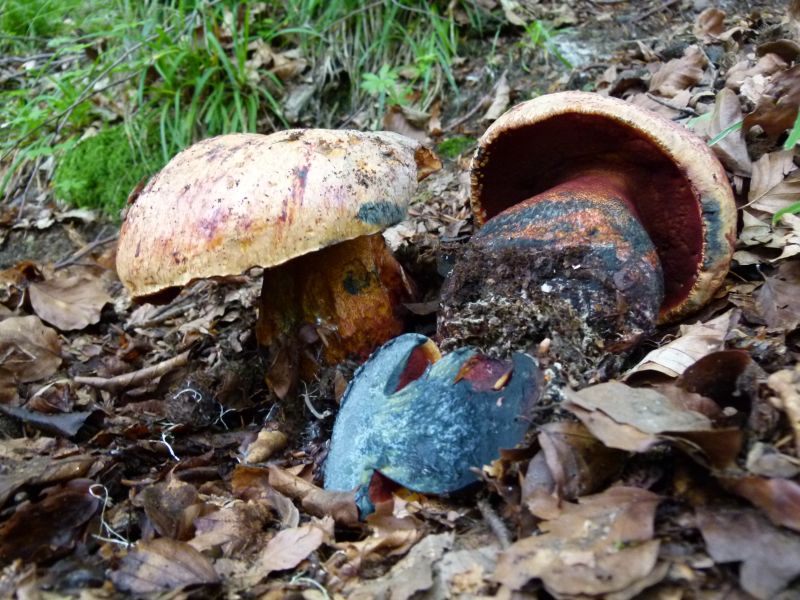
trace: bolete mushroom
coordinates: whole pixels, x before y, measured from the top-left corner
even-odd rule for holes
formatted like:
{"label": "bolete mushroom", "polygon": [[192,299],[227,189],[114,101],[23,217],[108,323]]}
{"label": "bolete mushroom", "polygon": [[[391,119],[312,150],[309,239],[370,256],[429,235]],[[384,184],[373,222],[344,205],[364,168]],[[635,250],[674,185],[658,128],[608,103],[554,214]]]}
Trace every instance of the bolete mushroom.
{"label": "bolete mushroom", "polygon": [[522,441],[528,428],[532,411],[539,398],[541,378],[536,360],[524,353],[514,353],[509,360],[491,358],[472,348],[459,348],[443,357],[434,343],[423,335],[408,333],[389,341],[376,351],[356,372],[343,397],[332,435],[330,449],[325,465],[325,488],[331,490],[356,491],[356,500],[362,516],[371,512],[374,504],[385,497],[385,492],[400,486],[423,493],[442,494],[458,491],[478,481],[474,471],[498,458],[501,448],[512,448]]}
{"label": "bolete mushroom", "polygon": [[[481,139],[471,165],[471,203],[477,224],[483,226],[471,239],[464,259],[457,263],[444,286],[438,333],[448,347],[471,343],[501,351],[542,341],[554,327],[556,336],[572,337],[584,354],[594,352],[595,365],[611,350],[626,351],[658,323],[670,322],[696,311],[713,296],[727,274],[735,240],[736,214],[732,192],[722,166],[704,142],[687,129],[652,112],[620,100],[583,92],[564,92],[540,97],[513,107],[490,126]],[[489,322],[505,315],[507,336],[489,326]]]}
{"label": "bolete mushroom", "polygon": [[325,329],[324,361],[332,363],[349,356],[366,357],[376,347],[402,330],[397,304],[409,294],[410,285],[402,269],[386,247],[380,231],[403,219],[418,181],[441,166],[436,156],[417,142],[395,133],[322,130],[287,130],[269,135],[231,134],[204,140],[179,153],[150,181],[130,207],[121,230],[117,253],[118,276],[136,299],[162,300],[196,279],[238,275],[254,267],[265,267],[257,331],[258,342],[267,346],[284,335],[292,336],[305,324]]}

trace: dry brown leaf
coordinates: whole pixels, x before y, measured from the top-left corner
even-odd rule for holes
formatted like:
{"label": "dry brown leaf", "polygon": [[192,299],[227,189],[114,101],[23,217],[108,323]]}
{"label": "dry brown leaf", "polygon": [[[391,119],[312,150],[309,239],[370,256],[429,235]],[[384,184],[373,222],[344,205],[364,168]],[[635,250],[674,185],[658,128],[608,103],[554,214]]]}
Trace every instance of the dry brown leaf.
{"label": "dry brown leaf", "polygon": [[652,389],[632,388],[619,382],[609,382],[588,387],[576,392],[566,391],[567,399],[563,406],[578,417],[592,433],[608,447],[635,452],[645,452],[660,442],[667,442],[678,447],[703,464],[707,462],[718,468],[725,468],[731,465],[738,454],[744,437],[739,429],[714,429],[709,418],[698,412],[686,409],[683,402],[679,399],[668,397]]}
{"label": "dry brown leaf", "polygon": [[772,403],[779,409],[784,411],[794,432],[795,446],[800,454],[800,363],[793,369],[786,369],[773,373],[767,380],[767,385],[778,395],[772,399]]}
{"label": "dry brown leaf", "polygon": [[728,509],[717,507],[710,507],[697,510],[697,524],[704,538],[708,552],[716,563],[742,562],[739,572],[740,585],[750,594],[761,600],[775,597],[800,574],[800,536],[774,526],[753,510]]}
{"label": "dry brown leaf", "polygon": [[656,566],[660,541],[653,539],[653,522],[656,508],[660,500],[658,496],[643,489],[624,487],[613,487],[600,494],[580,499],[579,504],[566,504],[558,518],[539,524],[544,534],[519,540],[500,555],[494,577],[496,581],[514,590],[520,590],[533,578],[541,579],[547,591],[558,597],[568,595],[598,595],[622,592],[650,575]]}
{"label": "dry brown leaf", "polygon": [[321,545],[331,539],[333,535],[334,520],[330,517],[326,517],[321,520],[315,520],[308,524],[298,527],[280,531],[271,539],[256,559],[245,577],[246,583],[254,585],[266,577],[272,572],[294,568],[304,560]]}
{"label": "dry brown leaf", "polygon": [[112,300],[99,279],[75,276],[62,279],[55,279],[32,283],[29,287],[30,302],[35,313],[44,321],[63,331],[78,330],[99,322],[102,308]]}
{"label": "dry brown leaf", "polygon": [[157,483],[144,487],[134,499],[134,505],[143,507],[146,515],[152,524],[153,528],[162,536],[184,541],[190,539],[194,533],[194,519],[200,515],[203,505],[198,498],[198,493],[195,487],[172,477],[168,483]]}
{"label": "dry brown leaf", "polygon": [[44,491],[44,498],[36,503],[26,502],[20,504],[6,521],[0,525],[0,562],[7,565],[12,560],[18,558],[34,562],[49,560],[75,545],[79,541],[85,524],[95,515],[100,504],[99,498],[89,492],[96,482],[85,479],[75,479],[63,485],[50,488]]}
{"label": "dry brown leaf", "polygon": [[154,540],[138,542],[133,551],[123,558],[119,569],[111,574],[111,579],[118,590],[138,595],[149,594],[178,590],[191,586],[215,584],[219,583],[219,578],[210,560],[189,544],[167,538],[159,538]]}
{"label": "dry brown leaf", "polygon": [[743,125],[744,132],[757,125],[770,137],[774,139],[793,126],[800,108],[800,65],[796,65],[774,76],[770,84],[757,104],[755,109],[745,117]]}
{"label": "dry brown leaf", "polygon": [[755,294],[755,306],[758,314],[769,327],[780,328],[790,332],[800,325],[800,259],[782,262],[775,274],[766,277],[764,283]]}
{"label": "dry brown leaf", "polygon": [[[748,205],[755,209],[771,213],[777,212],[770,209],[769,201],[774,189],[783,182],[787,175],[796,169],[793,160],[794,150],[783,150],[765,154],[753,164],[752,177],[748,197]],[[794,195],[795,200],[800,192],[800,179],[798,179],[798,191]],[[766,206],[761,205],[762,201],[767,202]]]}
{"label": "dry brown leaf", "polygon": [[722,348],[724,340],[730,326],[732,312],[729,311],[707,322],[688,325],[681,325],[679,337],[665,345],[650,352],[633,368],[625,376],[625,380],[630,380],[634,374],[650,371],[655,371],[671,377],[677,377],[696,361],[704,356]]}
{"label": "dry brown leaf", "polygon": [[755,65],[751,65],[750,61],[746,60],[740,61],[730,68],[727,73],[725,86],[738,92],[741,86],[748,80],[755,78],[759,78],[763,80],[783,70],[787,67],[787,63],[779,56],[773,53],[768,53],[758,59]]}
{"label": "dry brown leaf", "polygon": [[[7,471],[0,478],[0,505],[4,505],[10,496],[19,488],[26,485],[35,485],[39,486],[84,477],[96,460],[95,457],[80,455],[57,459],[49,455],[45,456],[38,456],[25,460],[21,460],[20,452],[14,451],[11,457],[3,456],[2,463]],[[29,443],[28,438],[23,438],[24,442]]]}
{"label": "dry brown leaf", "polygon": [[694,29],[694,35],[699,38],[703,38],[712,39],[721,34],[724,30],[725,12],[715,7],[709,7],[702,11],[698,16],[695,22]]}
{"label": "dry brown leaf", "polygon": [[681,58],[671,60],[661,66],[653,75],[650,82],[649,91],[664,97],[671,98],[684,90],[689,89],[699,83],[703,76],[704,70],[708,62],[704,52],[696,44],[686,48]]}
{"label": "dry brown leaf", "polygon": [[768,478],[753,476],[748,476],[737,478],[719,478],[720,482],[730,491],[746,499],[766,514],[773,523],[795,530],[800,532],[800,484],[788,479],[778,478]]}
{"label": "dry brown leaf", "polygon": [[225,557],[230,558],[246,552],[250,549],[262,547],[263,529],[273,516],[266,501],[235,501],[226,504],[217,511],[198,518],[194,522],[197,534],[188,543],[199,551],[203,552],[215,548],[219,548]]}
{"label": "dry brown leaf", "polygon": [[757,209],[772,215],[780,210],[789,206],[797,202],[800,197],[800,169],[791,169],[784,178],[768,189],[760,196],[753,196],[753,201],[752,208]]}
{"label": "dry brown leaf", "polygon": [[482,118],[483,121],[493,121],[500,117],[506,110],[510,102],[510,95],[511,89],[508,83],[505,71],[495,85],[494,92],[494,96],[491,104]]}
{"label": "dry brown leaf", "polygon": [[541,450],[532,460],[522,484],[522,501],[534,515],[543,518],[554,518],[563,500],[574,500],[579,497],[596,492],[616,474],[621,466],[624,453],[606,447],[580,423],[557,422],[544,425],[538,438]]}
{"label": "dry brown leaf", "polygon": [[430,589],[434,584],[434,569],[436,564],[451,547],[454,540],[454,533],[446,533],[435,535],[428,535],[416,544],[405,557],[395,564],[387,574],[377,579],[368,581],[358,580],[354,582],[353,591],[347,596],[352,600],[407,600],[416,594]]}
{"label": "dry brown leaf", "polygon": [[[723,87],[717,94],[711,118],[705,121],[698,122],[695,128],[696,133],[710,140],[744,119],[738,95],[730,89]],[[731,173],[744,177],[750,177],[752,170],[752,163],[749,157],[742,129],[731,131],[711,148]]]}
{"label": "dry brown leaf", "polygon": [[0,321],[0,379],[14,384],[38,381],[55,373],[61,363],[61,343],[56,331],[44,325],[38,317],[34,316],[10,317]]}
{"label": "dry brown leaf", "polygon": [[427,123],[429,119],[429,114],[425,112],[417,111],[411,108],[396,105],[392,105],[388,107],[383,119],[383,130],[392,131],[419,141],[429,145],[431,141],[427,133]]}
{"label": "dry brown leaf", "polygon": [[238,465],[231,476],[232,490],[236,496],[249,500],[264,501],[280,516],[282,529],[299,526],[299,512],[290,499],[269,485],[269,472],[265,469]]}

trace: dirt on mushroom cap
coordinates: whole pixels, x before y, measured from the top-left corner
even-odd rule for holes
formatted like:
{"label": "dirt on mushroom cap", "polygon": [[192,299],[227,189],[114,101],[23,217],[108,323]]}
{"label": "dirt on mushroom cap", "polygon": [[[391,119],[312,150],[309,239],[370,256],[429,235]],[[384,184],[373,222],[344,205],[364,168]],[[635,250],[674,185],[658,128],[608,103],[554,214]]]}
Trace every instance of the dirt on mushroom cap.
{"label": "dirt on mushroom cap", "polygon": [[121,230],[116,266],[121,280],[136,297],[146,296],[202,278],[239,274],[255,266],[268,267],[338,242],[381,231],[402,219],[419,179],[435,168],[437,159],[417,142],[395,133],[322,130],[288,130],[266,136],[255,134],[232,134],[201,141],[174,157],[166,167],[150,181],[132,205]]}

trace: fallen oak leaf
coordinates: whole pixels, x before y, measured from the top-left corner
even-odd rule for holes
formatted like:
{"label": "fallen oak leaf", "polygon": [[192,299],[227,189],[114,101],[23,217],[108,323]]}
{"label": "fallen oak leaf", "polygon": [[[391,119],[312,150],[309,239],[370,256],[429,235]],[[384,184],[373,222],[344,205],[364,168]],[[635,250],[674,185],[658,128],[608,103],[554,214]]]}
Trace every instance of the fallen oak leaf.
{"label": "fallen oak leaf", "polygon": [[320,520],[315,520],[308,524],[278,532],[267,544],[244,577],[244,581],[249,585],[254,585],[268,576],[271,572],[292,569],[298,565],[325,542],[330,540],[333,535],[334,520],[328,516]]}
{"label": "fallen oak leaf", "polygon": [[44,325],[38,317],[32,315],[24,317],[10,317],[0,321],[0,379],[8,378],[15,383],[26,383],[41,380],[55,373],[62,362],[60,339],[56,331]]}
{"label": "fallen oak leaf", "polygon": [[717,563],[740,562],[739,579],[743,589],[758,599],[774,598],[800,574],[800,536],[770,524],[763,516],[752,510],[728,509],[717,507],[706,507],[697,510],[697,523],[711,557]]}
{"label": "fallen oak leaf", "polygon": [[726,489],[746,499],[766,514],[773,523],[795,530],[800,532],[800,484],[788,479],[776,478],[767,478],[755,476],[747,476],[738,478],[729,477],[723,478],[718,478]]}
{"label": "fallen oak leaf", "polygon": [[67,278],[60,278],[31,283],[28,288],[31,306],[36,314],[44,321],[61,330],[78,330],[99,322],[102,308],[113,301],[99,279],[75,276]]}
{"label": "fallen oak leaf", "polygon": [[111,580],[119,591],[140,595],[179,590],[190,586],[219,584],[220,580],[210,560],[186,542],[182,542],[166,538],[159,538],[148,541],[140,541],[130,553],[123,558],[119,569],[111,573]]}
{"label": "fallen oak leaf", "polygon": [[63,485],[49,488],[43,492],[45,498],[35,503],[27,502],[19,505],[9,519],[0,526],[0,560],[7,564],[12,560],[18,558],[35,562],[47,560],[60,555],[73,547],[76,542],[83,527],[96,513],[100,504],[98,497],[90,492],[96,482],[85,479],[76,479]]}
{"label": "fallen oak leaf", "polygon": [[558,518],[539,524],[544,534],[520,539],[501,554],[494,575],[496,581],[514,590],[520,590],[533,578],[541,579],[547,591],[557,597],[583,595],[601,595],[621,592],[647,578],[656,568],[660,543],[653,536],[653,525],[656,508],[660,501],[660,497],[646,490],[628,487],[613,487],[600,494],[581,498],[578,504],[566,504]]}

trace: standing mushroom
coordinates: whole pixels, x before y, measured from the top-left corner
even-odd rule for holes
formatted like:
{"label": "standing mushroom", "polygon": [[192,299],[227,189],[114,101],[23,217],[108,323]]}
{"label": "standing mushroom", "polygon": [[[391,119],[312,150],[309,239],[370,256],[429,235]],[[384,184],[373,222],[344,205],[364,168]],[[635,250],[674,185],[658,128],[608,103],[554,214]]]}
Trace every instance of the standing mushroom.
{"label": "standing mushroom", "polygon": [[196,279],[240,274],[255,266],[265,267],[257,330],[258,340],[263,346],[296,333],[305,324],[326,328],[324,361],[332,363],[349,356],[365,357],[376,347],[401,331],[402,324],[397,311],[400,301],[409,297],[410,285],[402,269],[385,246],[380,231],[403,219],[418,180],[440,167],[437,157],[417,142],[394,133],[321,130],[286,130],[270,135],[232,134],[204,140],[179,153],[151,180],[131,206],[121,230],[117,254],[118,276],[136,299],[162,300]]}
{"label": "standing mushroom", "polygon": [[698,309],[713,296],[727,273],[735,239],[736,215],[733,197],[724,170],[707,146],[688,130],[649,111],[619,100],[588,93],[564,92],[540,97],[512,108],[485,132],[473,159],[471,203],[477,224],[482,225],[445,282],[438,329],[445,349],[471,342],[500,354],[547,339],[573,348],[594,368],[612,352],[628,350],[658,322],[674,321]]}

